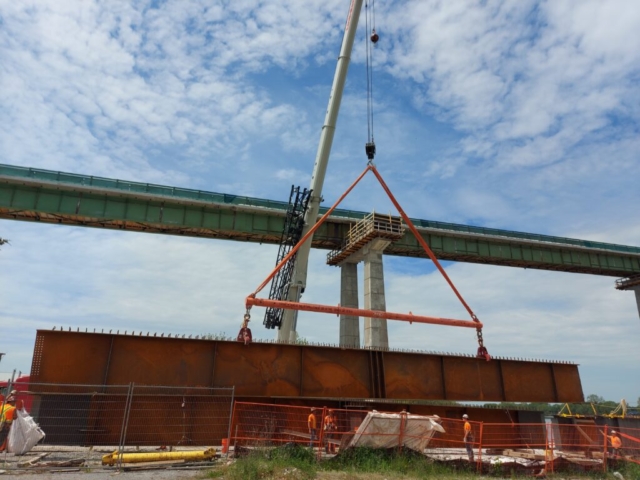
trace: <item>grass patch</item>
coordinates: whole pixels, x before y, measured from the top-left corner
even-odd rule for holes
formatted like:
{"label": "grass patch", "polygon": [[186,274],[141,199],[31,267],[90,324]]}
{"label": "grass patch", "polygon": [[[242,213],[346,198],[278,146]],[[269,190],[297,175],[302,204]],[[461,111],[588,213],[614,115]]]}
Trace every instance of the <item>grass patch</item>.
{"label": "grass patch", "polygon": [[[345,479],[383,480],[436,479],[442,480],[465,479],[516,478],[524,478],[532,473],[497,470],[489,470],[482,476],[476,474],[475,466],[463,461],[444,464],[433,461],[411,450],[356,448],[346,450],[334,458],[318,462],[316,456],[309,448],[293,444],[275,448],[254,449],[228,466],[207,473],[207,477],[228,480],[265,480],[276,479],[301,480],[320,479],[324,480]],[[566,471],[550,475],[550,478],[563,478],[569,473],[569,478],[584,479],[615,479],[612,471],[619,471],[626,480],[640,480],[640,465],[626,463],[610,470],[606,475],[601,471],[571,473]]]}
{"label": "grass patch", "polygon": [[474,467],[465,462],[458,466],[447,466],[437,463],[410,449],[375,449],[362,447],[347,450],[337,457],[320,464],[320,469],[327,471],[341,471],[351,473],[376,473],[417,478],[474,478]]}
{"label": "grass patch", "polygon": [[209,472],[209,478],[222,478],[230,480],[254,480],[276,478],[287,478],[293,480],[303,480],[315,478],[319,466],[313,453],[307,448],[294,444],[288,444],[274,449],[257,449],[253,450],[245,456],[239,458],[231,465],[220,470]]}
{"label": "grass patch", "polygon": [[315,455],[310,449],[297,445],[287,445],[273,449],[257,449],[237,459],[232,465],[208,473],[208,478],[223,478],[227,480],[260,480],[283,478],[294,480],[304,480],[318,478],[326,478],[333,473],[343,473],[351,475],[380,474],[393,478],[432,478],[447,479],[474,478],[472,467],[465,465],[457,469],[438,464],[413,451],[406,449],[401,451],[364,448],[349,449],[332,459],[318,462]]}

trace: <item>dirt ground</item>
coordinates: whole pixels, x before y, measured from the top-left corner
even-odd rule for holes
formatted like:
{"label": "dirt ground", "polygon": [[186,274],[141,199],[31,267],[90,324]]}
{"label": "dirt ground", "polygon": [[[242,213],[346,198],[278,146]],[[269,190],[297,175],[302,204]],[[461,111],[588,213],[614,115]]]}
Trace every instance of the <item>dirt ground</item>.
{"label": "dirt ground", "polygon": [[[117,467],[102,465],[102,456],[114,452],[112,447],[85,448],[79,447],[53,447],[37,446],[28,454],[21,456],[6,453],[0,454],[0,478],[18,478],[22,480],[43,480],[52,479],[59,480],[63,479],[112,480],[118,477],[134,480],[143,480],[186,479],[203,478],[206,472],[225,462],[225,458],[218,458],[210,462],[201,462],[164,466],[159,469],[148,469],[137,471],[131,470],[128,466],[119,471]],[[75,461],[83,460],[82,466],[47,466],[46,463]],[[42,454],[47,454],[30,466],[18,466],[19,462],[25,462],[38,459]],[[130,450],[134,452],[156,452],[149,448],[148,450]]]}

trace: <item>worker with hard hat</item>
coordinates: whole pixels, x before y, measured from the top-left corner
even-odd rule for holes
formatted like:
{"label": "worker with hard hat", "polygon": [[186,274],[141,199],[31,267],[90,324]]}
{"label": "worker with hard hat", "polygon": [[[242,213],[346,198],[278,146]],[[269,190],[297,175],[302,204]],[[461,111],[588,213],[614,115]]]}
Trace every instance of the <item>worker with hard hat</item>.
{"label": "worker with hard hat", "polygon": [[612,430],[610,436],[608,436],[611,446],[611,453],[613,457],[615,457],[619,456],[620,452],[620,448],[622,447],[622,442],[620,437],[617,431],[616,430]]}
{"label": "worker with hard hat", "polygon": [[328,454],[336,454],[336,445],[332,442],[333,436],[333,432],[337,430],[336,419],[333,409],[329,409],[324,419],[324,424],[323,426],[324,432],[325,452]]}
{"label": "worker with hard hat", "polygon": [[462,418],[464,422],[464,435],[463,439],[470,463],[474,461],[473,445],[474,439],[472,428],[467,414],[463,414]]}
{"label": "worker with hard hat", "polygon": [[15,414],[16,409],[15,405],[16,401],[14,394],[10,394],[7,398],[5,403],[2,407],[0,414],[0,452],[6,450],[6,441],[9,434],[10,430]]}
{"label": "worker with hard hat", "polygon": [[310,408],[310,413],[308,417],[308,429],[310,437],[309,447],[313,448],[316,441],[318,437],[317,420],[315,413],[316,413],[316,408]]}

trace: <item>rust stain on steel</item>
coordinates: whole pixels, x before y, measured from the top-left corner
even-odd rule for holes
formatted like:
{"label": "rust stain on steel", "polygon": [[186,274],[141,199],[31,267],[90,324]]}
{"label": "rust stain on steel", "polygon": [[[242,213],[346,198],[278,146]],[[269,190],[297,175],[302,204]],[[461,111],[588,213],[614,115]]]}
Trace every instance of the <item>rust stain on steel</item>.
{"label": "rust stain on steel", "polygon": [[37,334],[31,378],[33,382],[102,384],[121,385],[131,382],[141,385],[235,387],[237,397],[344,398],[381,398],[403,400],[439,400],[542,402],[582,402],[583,394],[577,365],[557,363],[495,359],[489,362],[471,357],[422,353],[410,353],[268,343],[255,343],[245,346],[242,342],[52,331],[40,330]]}
{"label": "rust stain on steel", "polygon": [[120,335],[115,335],[109,370],[107,377],[107,384],[122,385],[131,382],[150,385],[185,386],[209,386],[210,378],[210,373],[213,367],[215,343],[196,342],[185,339],[168,339],[160,337],[143,337]]}
{"label": "rust stain on steel", "polygon": [[313,348],[305,347],[303,351],[304,355],[304,363],[302,392],[305,397],[364,398],[371,398],[369,384],[369,368],[368,359],[363,353],[369,352],[356,350],[341,350],[333,348]]}
{"label": "rust stain on steel", "polygon": [[258,344],[245,345],[240,342],[229,342],[219,341],[216,365],[213,377],[215,387],[235,387],[235,394],[241,396],[298,396],[300,389],[300,346],[294,346],[274,344],[260,344],[260,348],[255,348]]}
{"label": "rust stain on steel", "polygon": [[446,398],[440,357],[434,356],[428,356],[411,353],[385,352],[385,375],[387,394],[391,393],[399,398],[421,398],[431,400],[441,400]]}

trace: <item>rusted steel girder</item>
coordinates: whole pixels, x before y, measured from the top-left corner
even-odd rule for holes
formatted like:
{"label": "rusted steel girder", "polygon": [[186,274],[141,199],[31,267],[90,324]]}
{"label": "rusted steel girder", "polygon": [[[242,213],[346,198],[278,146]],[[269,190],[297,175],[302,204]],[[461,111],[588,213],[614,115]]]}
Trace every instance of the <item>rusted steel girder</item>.
{"label": "rusted steel girder", "polygon": [[263,299],[250,296],[246,298],[246,306],[248,310],[251,306],[269,307],[341,315],[347,315],[359,317],[376,318],[404,321],[411,323],[420,323],[464,327],[477,329],[484,327],[481,322],[415,315],[411,313],[407,314],[402,314],[376,310],[370,310],[328,305],[313,304],[298,302],[268,299]]}
{"label": "rusted steel girder", "polygon": [[238,397],[270,397],[358,399],[433,400],[538,402],[583,402],[583,394],[577,365],[559,362],[526,361],[496,358],[490,363],[473,357],[437,354],[268,343],[254,343],[246,346],[241,342],[148,336],[38,330],[36,339],[31,375],[31,382],[100,385],[123,385],[132,382],[143,385],[234,387]]}

